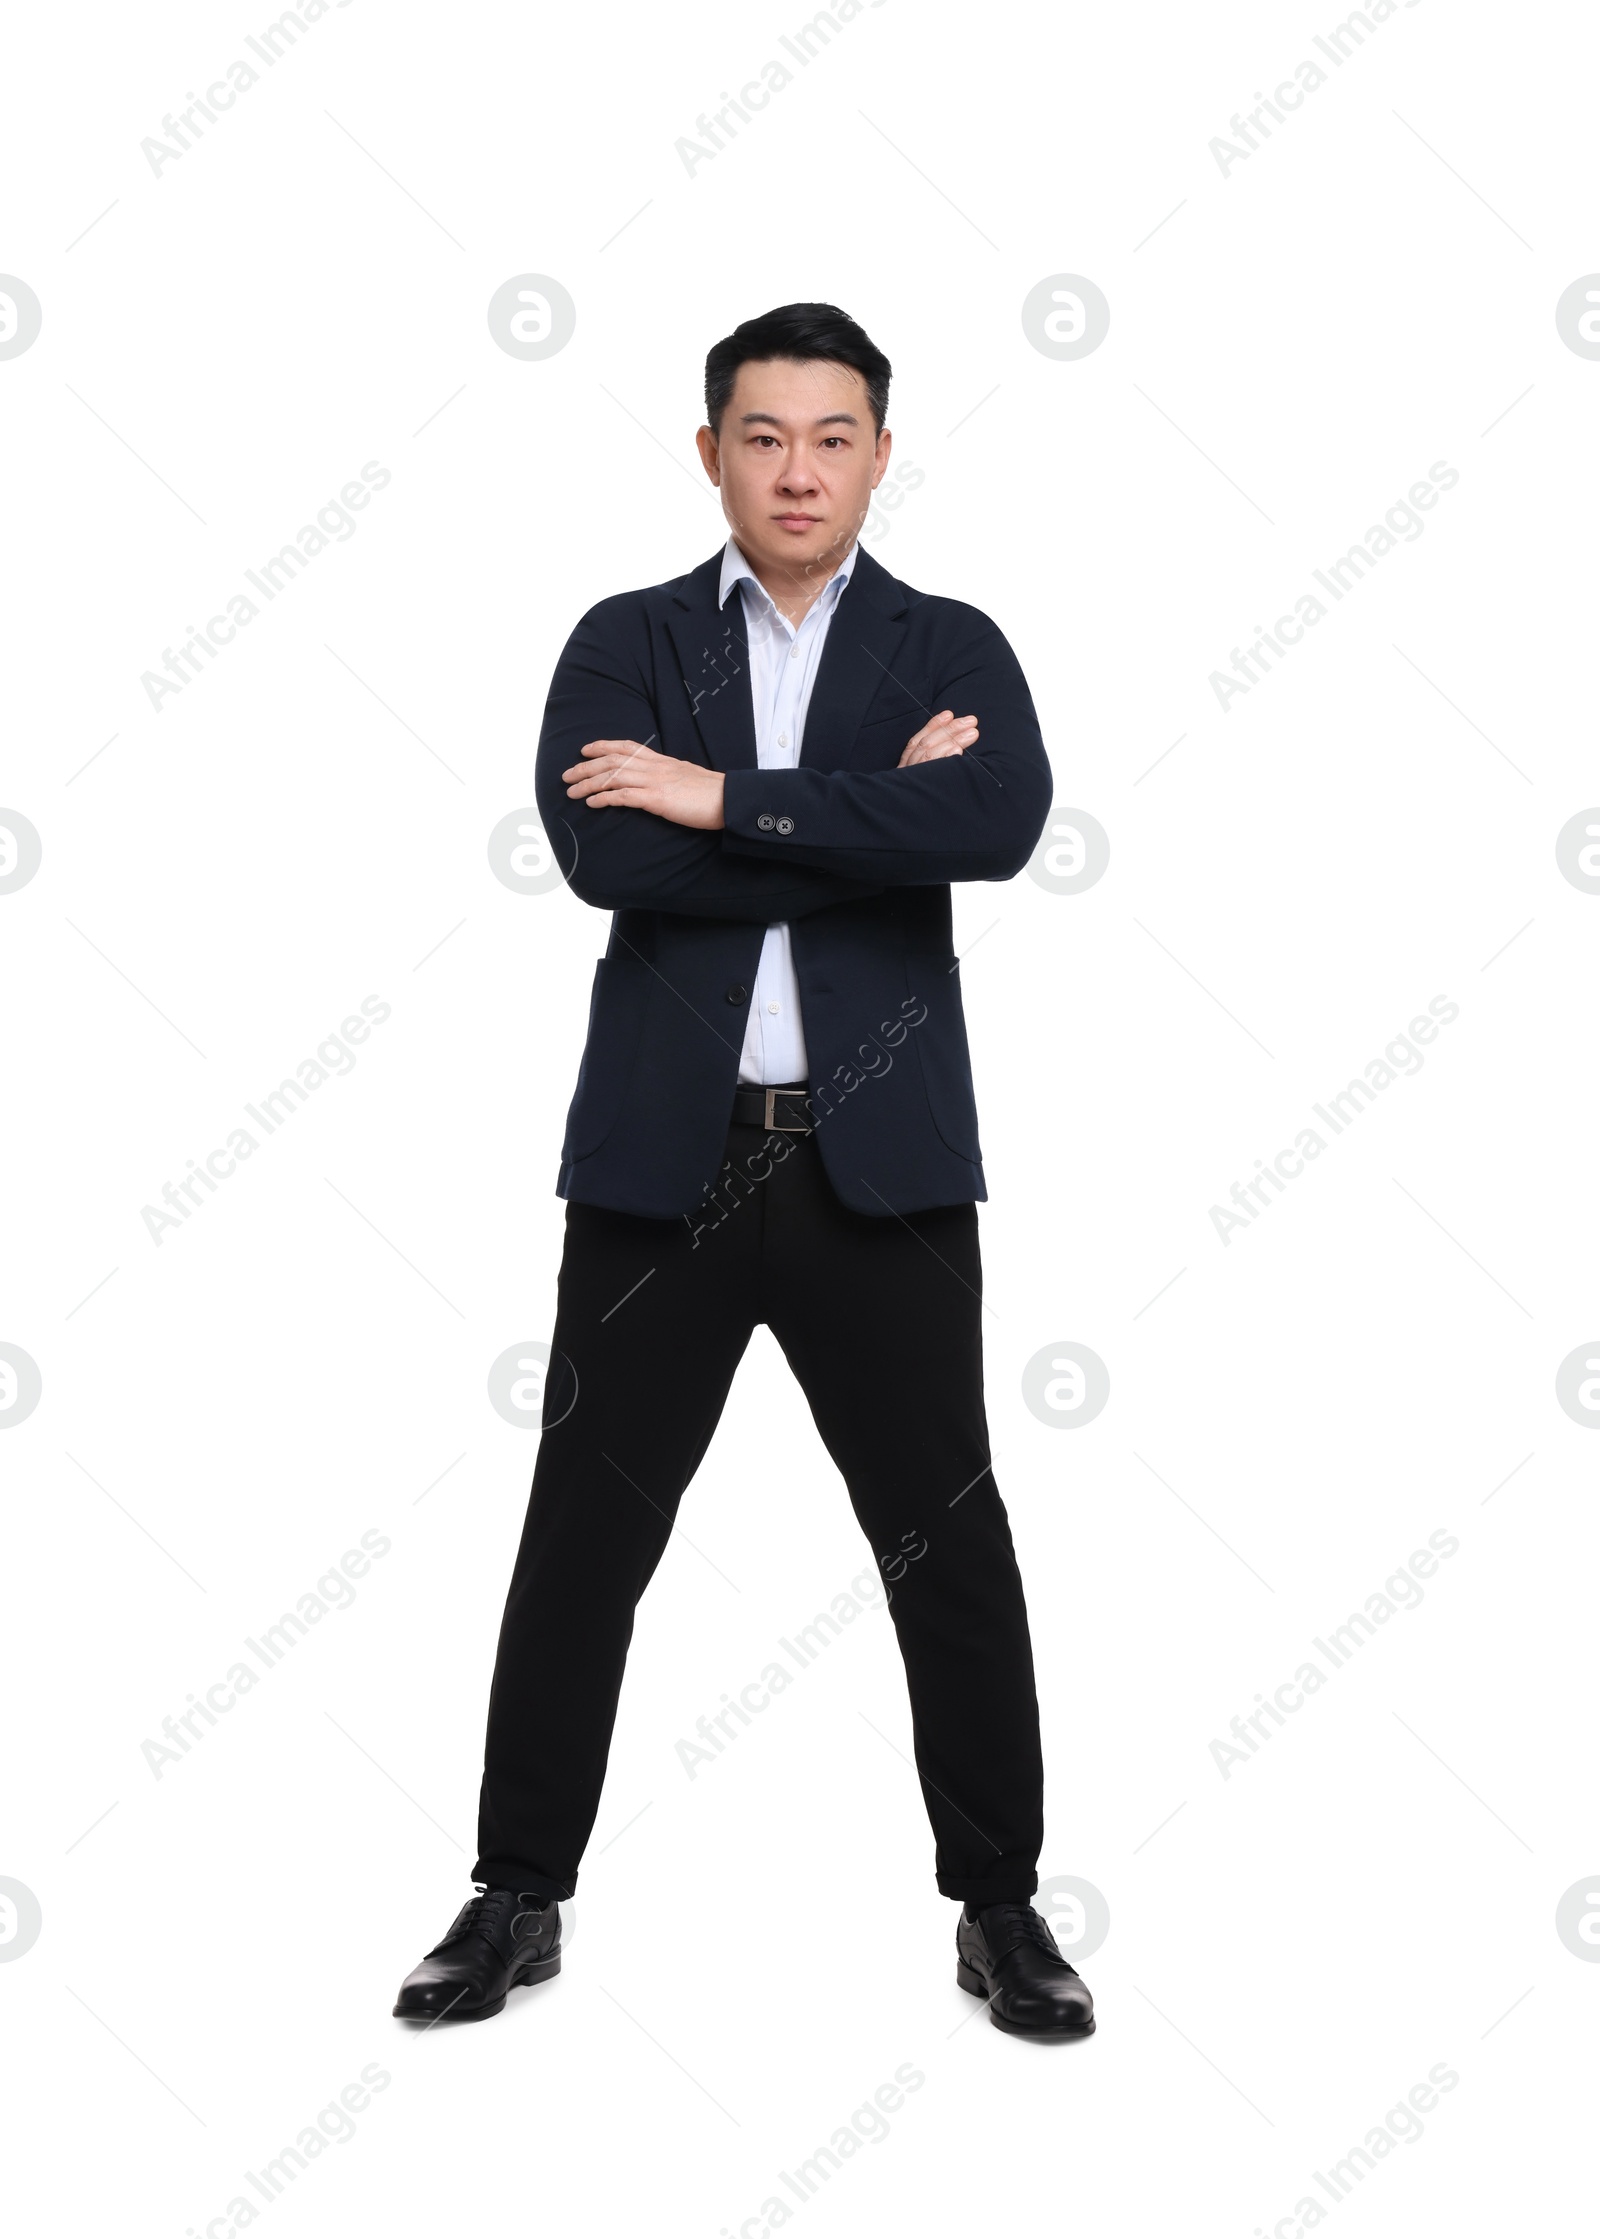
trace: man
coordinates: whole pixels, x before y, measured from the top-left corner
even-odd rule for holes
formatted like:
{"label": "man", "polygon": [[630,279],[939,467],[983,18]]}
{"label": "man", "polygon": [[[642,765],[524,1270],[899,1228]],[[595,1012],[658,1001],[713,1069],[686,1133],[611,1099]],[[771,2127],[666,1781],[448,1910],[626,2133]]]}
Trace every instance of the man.
{"label": "man", "polygon": [[[1052,779],[1027,685],[1004,637],[980,612],[901,585],[859,547],[858,535],[890,457],[887,360],[853,321],[830,305],[794,304],[747,322],[709,352],[699,450],[732,532],[724,550],[678,580],[603,601],[579,622],[555,670],[539,748],[536,798],[572,891],[612,915],[557,1182],[568,1209],[540,1446],[492,1682],[473,1899],[400,1989],[397,2016],[483,2018],[560,1967],[559,1897],[571,1895],[598,1804],[633,1619],[756,1322],[770,1326],[798,1378],[878,1562],[888,1573],[940,1890],[960,1900],[957,1981],[1020,2035],[1081,2036],[1094,2027],[1091,1997],[1031,1904],[1043,1823],[1038,1715],[1026,1611],[1005,1511],[987,1463],[976,1201],[986,1197],[951,928],[950,881],[1008,879],[1026,864],[1049,810]],[[771,1457],[751,1472],[751,1498],[771,1476]]]}

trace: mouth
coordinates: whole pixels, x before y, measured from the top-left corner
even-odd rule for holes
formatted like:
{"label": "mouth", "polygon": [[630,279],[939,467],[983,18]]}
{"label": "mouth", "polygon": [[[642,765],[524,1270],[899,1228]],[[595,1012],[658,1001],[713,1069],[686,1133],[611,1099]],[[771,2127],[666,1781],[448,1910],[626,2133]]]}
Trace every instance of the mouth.
{"label": "mouth", "polygon": [[812,516],[801,513],[787,512],[772,516],[778,525],[787,529],[798,530],[820,525],[820,517]]}

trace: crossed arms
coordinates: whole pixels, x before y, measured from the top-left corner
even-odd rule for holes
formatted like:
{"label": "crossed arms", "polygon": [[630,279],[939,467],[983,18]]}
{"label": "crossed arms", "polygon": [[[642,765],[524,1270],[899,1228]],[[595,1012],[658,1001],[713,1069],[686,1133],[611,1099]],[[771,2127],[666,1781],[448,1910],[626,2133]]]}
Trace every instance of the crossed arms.
{"label": "crossed arms", "polygon": [[[724,797],[725,774],[702,765],[668,757],[632,739],[591,741],[581,749],[583,760],[561,773],[570,799],[585,799],[592,808],[615,806],[636,807],[692,829],[725,830]],[[897,766],[901,768],[962,752],[978,738],[976,717],[957,717],[948,708],[935,716],[908,741]]]}
{"label": "crossed arms", "polygon": [[[998,630],[971,609],[955,608],[959,624],[938,667],[938,691],[948,703],[911,732],[894,767],[865,771],[715,769],[658,752],[656,714],[638,668],[594,613],[581,622],[556,668],[539,753],[537,799],[569,883],[582,900],[612,910],[631,907],[772,924],[897,886],[1012,877],[1026,862],[1049,810],[1051,778],[1030,696],[1015,657]],[[892,718],[877,717],[869,726],[893,745]]]}

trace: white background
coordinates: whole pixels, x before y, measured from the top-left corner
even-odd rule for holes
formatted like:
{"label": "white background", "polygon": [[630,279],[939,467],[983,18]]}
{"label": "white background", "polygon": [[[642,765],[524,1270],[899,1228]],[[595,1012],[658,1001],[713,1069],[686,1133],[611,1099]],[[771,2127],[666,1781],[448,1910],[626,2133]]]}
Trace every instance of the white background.
{"label": "white background", "polygon": [[[271,2230],[766,2232],[776,2197],[803,2227],[1299,2233],[1308,2196],[1353,2230],[1553,2228],[1578,2186],[1599,1977],[1557,1939],[1557,1899],[1600,1865],[1591,1710],[1596,1440],[1556,1404],[1557,1366],[1593,1338],[1596,901],[1560,875],[1555,835],[1599,797],[1592,678],[1596,364],[1562,344],[1556,298],[1596,265],[1592,20],[1577,7],[1403,7],[1226,176],[1208,145],[1340,20],[1309,7],[868,7],[692,177],[674,145],[807,19],[748,5],[563,11],[354,3],[332,11],[159,178],[139,145],[272,19],[222,4],[26,12],[8,31],[0,261],[44,306],[38,342],[0,367],[8,681],[1,802],[42,834],[40,873],[0,902],[8,1086],[0,1337],[39,1364],[42,1399],[0,1442],[10,1628],[3,1873],[37,1895],[44,1932],[0,1977],[8,2173],[29,2230],[225,2233],[242,2194]],[[704,350],[744,316],[813,296],[842,303],[893,358],[895,454],[926,474],[871,548],[900,577],[993,614],[1036,693],[1062,807],[1105,825],[1110,870],[1076,897],[1029,879],[956,893],[990,1200],[983,1213],[990,1429],[1033,1608],[1048,1761],[1046,1875],[1088,1879],[1109,1903],[1092,2040],[1050,2049],[1000,2036],[956,1986],[888,1620],[870,1612],[693,1782],[674,1746],[871,1560],[776,1347],[759,1332],[640,1618],[607,1787],[559,1978],[484,2027],[405,2034],[392,1995],[468,1891],[486,1684],[535,1444],[488,1405],[489,1363],[550,1330],[562,1214],[552,1186],[603,921],[564,890],[519,897],[490,874],[489,831],[524,806],[551,663],[590,602],[696,565],[724,534],[692,453]],[[393,478],[334,546],[159,713],[139,681],[371,459]],[[1222,710],[1207,680],[1442,459],[1460,481],[1269,678]],[[392,1541],[357,1592],[157,1781],[140,1749],[369,1530]],[[393,1015],[296,1116],[158,1246],[140,1214],[371,994]],[[1426,1589],[1226,1780],[1210,1747],[1438,1530],[1460,1541]],[[1209,1214],[1440,995],[1460,1016],[1325,1154],[1224,1245]],[[555,275],[578,305],[571,344],[536,364],[494,346],[488,298],[522,272]],[[1106,343],[1074,363],[1030,346],[1021,301],[1052,274],[1087,274],[1112,304]],[[1112,1396],[1093,1424],[1051,1427],[1022,1404],[1023,1366],[1062,1340],[1105,1360]],[[372,2062],[391,2082],[270,2208],[245,2183]],[[780,2183],[908,2061],[926,2082],[802,2207]],[[1441,2062],[1460,2080],[1338,2207],[1315,2182]]]}

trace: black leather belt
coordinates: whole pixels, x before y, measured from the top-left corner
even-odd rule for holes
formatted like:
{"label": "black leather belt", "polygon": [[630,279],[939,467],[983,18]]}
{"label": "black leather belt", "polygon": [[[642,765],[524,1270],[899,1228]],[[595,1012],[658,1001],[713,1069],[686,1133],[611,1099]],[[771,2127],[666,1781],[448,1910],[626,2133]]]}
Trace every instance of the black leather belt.
{"label": "black leather belt", "polygon": [[806,1083],[772,1087],[740,1086],[736,1089],[731,1117],[733,1123],[786,1132],[812,1132],[816,1122],[808,1107],[809,1088]]}

